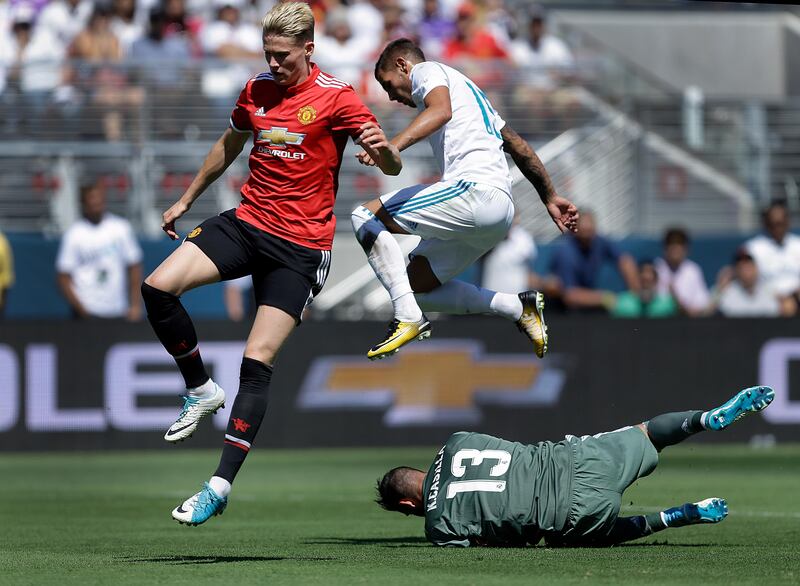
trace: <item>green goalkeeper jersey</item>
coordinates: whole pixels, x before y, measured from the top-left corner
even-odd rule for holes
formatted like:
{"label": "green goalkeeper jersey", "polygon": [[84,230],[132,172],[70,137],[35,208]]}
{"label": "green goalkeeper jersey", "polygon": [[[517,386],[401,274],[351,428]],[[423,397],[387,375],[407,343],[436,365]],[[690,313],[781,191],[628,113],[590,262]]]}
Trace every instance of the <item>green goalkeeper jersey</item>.
{"label": "green goalkeeper jersey", "polygon": [[561,532],[567,520],[573,481],[573,452],[569,442],[543,442],[527,445],[477,433],[459,432],[452,435],[438,453],[425,478],[423,493],[425,508],[425,530],[427,538],[435,544],[444,546],[495,545],[514,545],[535,544],[548,532]]}

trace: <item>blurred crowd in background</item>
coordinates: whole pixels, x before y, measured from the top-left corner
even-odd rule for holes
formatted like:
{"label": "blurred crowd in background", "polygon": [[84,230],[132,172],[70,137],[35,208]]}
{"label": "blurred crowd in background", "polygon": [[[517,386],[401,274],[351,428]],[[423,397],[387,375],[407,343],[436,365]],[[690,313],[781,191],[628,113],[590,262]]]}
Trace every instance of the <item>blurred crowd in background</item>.
{"label": "blurred crowd in background", "polygon": [[[534,289],[546,292],[549,312],[606,314],[621,318],[664,318],[682,316],[696,318],[714,315],[730,317],[790,317],[798,315],[800,304],[800,237],[790,232],[790,215],[784,203],[771,204],[763,213],[763,233],[746,240],[732,253],[730,261],[716,276],[715,285],[709,288],[702,268],[691,259],[691,236],[681,227],[670,228],[664,235],[662,253],[654,258],[637,258],[621,250],[618,244],[599,233],[593,211],[583,209],[577,235],[565,234],[553,244],[546,272],[536,273],[537,247],[531,235],[515,223],[505,240],[480,260],[471,278],[486,288],[511,293]],[[57,284],[75,319],[125,319],[136,322],[143,317],[137,289],[142,277],[142,253],[130,222],[107,211],[104,189],[100,183],[85,186],[80,193],[82,218],[67,230],[60,243],[56,264]],[[224,302],[229,319],[241,321],[254,311],[249,279],[245,277],[225,284]],[[0,316],[7,293],[14,283],[13,253],[0,232]],[[623,291],[610,291],[599,287],[602,270],[616,270],[624,283]]]}
{"label": "blurred crowd in background", "polygon": [[[76,129],[84,138],[100,131],[106,140],[137,140],[135,121],[129,123],[148,96],[146,88],[157,89],[159,105],[185,103],[186,95],[199,95],[218,110],[220,117],[226,117],[245,80],[263,64],[260,21],[275,0],[7,0],[0,2],[0,99],[8,114],[0,127],[0,136],[23,131],[38,133],[37,124],[55,111],[67,122],[86,106],[102,110],[102,128]],[[536,91],[549,94],[574,63],[567,44],[547,32],[544,8],[526,2],[497,0],[311,0],[317,21],[315,61],[326,71],[354,85],[367,102],[386,100],[370,73],[375,59],[387,41],[405,36],[419,42],[430,59],[470,63],[464,71],[480,85],[500,86],[503,74],[499,68],[479,65],[488,58],[538,70],[513,99],[527,102],[548,100]],[[195,72],[190,65],[200,59],[216,59],[218,64]],[[182,128],[171,128],[167,116],[160,130],[180,136]]]}
{"label": "blurred crowd in background", "polygon": [[[691,259],[691,240],[687,231],[679,227],[670,228],[664,234],[661,254],[653,258],[637,258],[620,250],[619,244],[599,234],[594,214],[586,208],[582,211],[577,235],[564,235],[555,244],[545,273],[537,274],[534,270],[536,247],[530,235],[517,226],[513,227],[507,239],[482,260],[482,282],[485,287],[508,292],[536,289],[544,291],[548,297],[548,310],[576,313],[605,313],[622,318],[660,318],[677,316],[700,317],[715,315],[730,317],[789,317],[797,315],[800,298],[800,237],[790,232],[790,216],[785,204],[777,202],[770,205],[763,213],[763,234],[745,240],[731,255],[730,262],[713,277],[715,284],[709,288],[702,268]],[[617,271],[625,285],[622,291],[610,291],[599,287],[601,272],[605,267]]]}
{"label": "blurred crowd in background", "polygon": [[[0,106],[5,114],[0,121],[0,140],[27,136],[37,139],[49,138],[55,116],[63,126],[76,125],[74,137],[112,142],[144,140],[135,119],[145,101],[158,99],[162,118],[153,125],[163,138],[185,138],[186,131],[167,106],[190,108],[193,101],[203,100],[219,120],[226,120],[244,81],[256,71],[264,69],[260,21],[274,0],[0,0]],[[636,259],[604,236],[593,212],[584,208],[577,236],[563,236],[552,245],[546,270],[533,271],[538,249],[531,236],[517,224],[506,240],[481,261],[473,279],[492,289],[515,292],[535,287],[548,293],[549,310],[608,314],[619,317],[786,316],[797,316],[800,291],[800,238],[790,232],[790,213],[778,202],[763,212],[763,234],[743,241],[730,255],[730,263],[717,275],[707,275],[691,258],[691,235],[679,226],[665,231],[661,256]],[[559,121],[567,128],[576,105],[569,87],[579,74],[570,46],[548,30],[548,15],[541,6],[520,0],[310,0],[317,21],[315,61],[328,72],[352,84],[380,118],[388,99],[372,77],[372,65],[387,41],[406,36],[419,42],[428,58],[451,63],[488,90],[500,111],[516,108],[525,112],[514,128],[528,138],[536,137],[538,120]],[[81,188],[82,218],[63,235],[56,265],[58,287],[75,317],[142,319],[137,293],[143,258],[130,222],[107,212],[104,185],[95,182]],[[0,313],[14,280],[13,252],[0,233]],[[225,301],[231,319],[242,319],[246,312],[247,285],[237,281],[226,290]],[[618,271],[625,289],[614,293],[599,287],[602,270]],[[96,124],[87,125],[78,114],[90,107],[99,112]],[[508,63],[509,69],[494,66],[498,62]],[[202,69],[190,65],[204,59]]]}

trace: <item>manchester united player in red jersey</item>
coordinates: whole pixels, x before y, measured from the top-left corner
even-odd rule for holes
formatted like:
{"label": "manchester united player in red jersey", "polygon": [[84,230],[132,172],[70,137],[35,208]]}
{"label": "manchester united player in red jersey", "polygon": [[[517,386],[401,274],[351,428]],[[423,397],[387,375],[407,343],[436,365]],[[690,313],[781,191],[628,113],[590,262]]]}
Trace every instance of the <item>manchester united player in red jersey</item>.
{"label": "manchester united player in red jersey", "polygon": [[184,292],[208,283],[252,275],[258,310],[246,345],[240,373],[240,385],[227,427],[220,465],[204,488],[175,509],[171,516],[182,523],[197,525],[224,510],[231,485],[248,452],[264,416],[274,359],[281,346],[300,320],[303,310],[321,289],[328,273],[335,223],[333,210],[343,150],[350,136],[377,160],[383,173],[398,174],[402,166],[398,150],[389,143],[374,117],[348,84],[320,71],[312,62],[314,17],[307,3],[293,2],[276,5],[263,20],[264,54],[270,70],[248,81],[236,104],[229,127],[212,148],[189,188],[163,216],[163,228],[172,239],[178,239],[174,224],[213,181],[222,175],[252,136],[254,141],[249,160],[250,174],[239,207],[207,220],[189,233],[185,241],[143,282],[142,291],[149,319],[160,341],[176,361],[187,387],[183,410],[164,438],[171,443],[191,436],[201,418],[224,406],[225,394],[206,373],[198,348],[195,329],[179,298]]}

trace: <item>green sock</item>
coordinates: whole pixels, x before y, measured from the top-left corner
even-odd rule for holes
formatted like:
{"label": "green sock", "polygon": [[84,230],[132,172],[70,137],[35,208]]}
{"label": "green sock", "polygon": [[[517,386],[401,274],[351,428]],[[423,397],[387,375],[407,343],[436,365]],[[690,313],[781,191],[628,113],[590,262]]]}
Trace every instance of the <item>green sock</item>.
{"label": "green sock", "polygon": [[656,416],[646,423],[649,438],[659,452],[665,447],[679,443],[692,435],[705,429],[700,422],[704,411],[687,411],[685,412],[674,412]]}

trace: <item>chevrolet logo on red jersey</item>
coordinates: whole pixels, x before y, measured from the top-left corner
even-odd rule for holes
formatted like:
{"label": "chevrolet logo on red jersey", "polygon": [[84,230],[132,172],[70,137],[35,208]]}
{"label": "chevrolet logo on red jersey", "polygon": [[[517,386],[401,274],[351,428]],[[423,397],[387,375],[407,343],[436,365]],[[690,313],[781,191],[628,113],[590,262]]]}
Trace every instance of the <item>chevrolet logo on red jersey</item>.
{"label": "chevrolet logo on red jersey", "polygon": [[471,340],[445,340],[427,342],[423,345],[403,348],[396,359],[369,364],[360,356],[329,356],[318,358],[312,363],[301,388],[297,403],[302,409],[339,411],[373,409],[384,411],[383,423],[388,426],[474,424],[482,419],[481,406],[500,406],[513,410],[523,407],[551,407],[557,404],[566,378],[562,357],[550,356],[544,361],[534,361],[532,353],[487,354],[479,342]]}
{"label": "chevrolet logo on red jersey", "polygon": [[287,127],[273,127],[268,130],[260,130],[256,140],[266,142],[275,147],[284,148],[288,145],[297,146],[301,144],[307,134],[301,133],[289,132]]}

